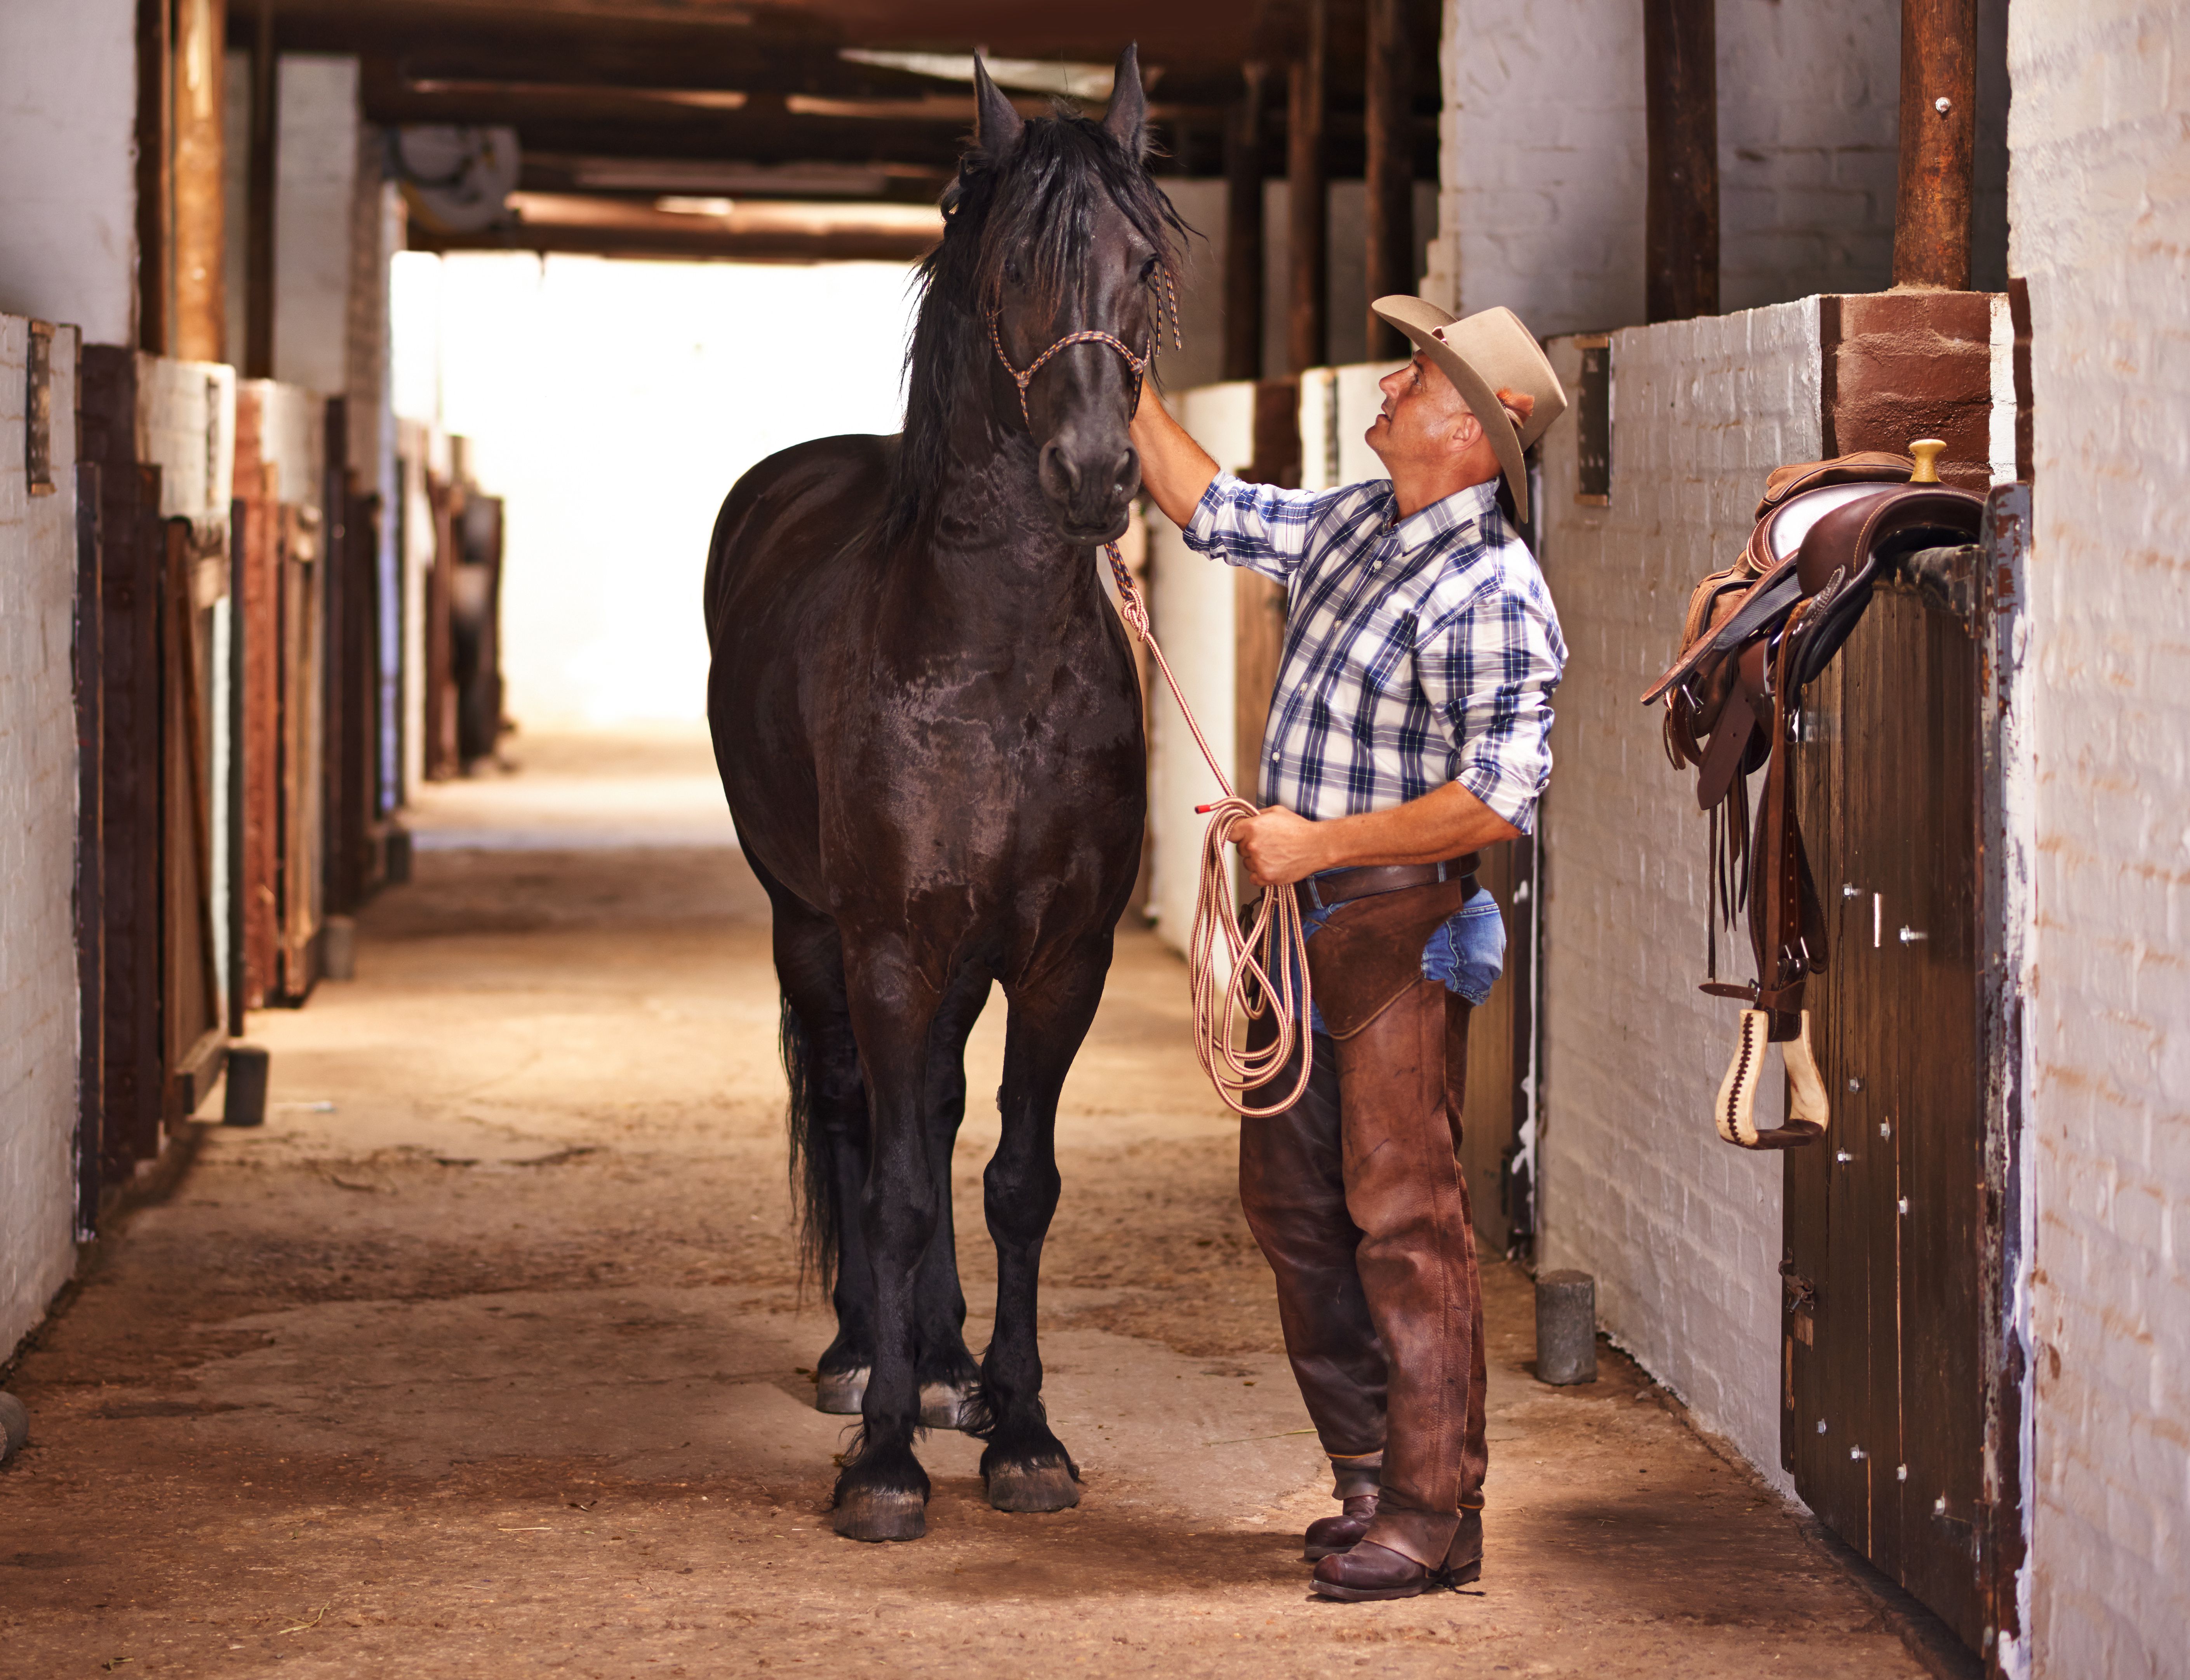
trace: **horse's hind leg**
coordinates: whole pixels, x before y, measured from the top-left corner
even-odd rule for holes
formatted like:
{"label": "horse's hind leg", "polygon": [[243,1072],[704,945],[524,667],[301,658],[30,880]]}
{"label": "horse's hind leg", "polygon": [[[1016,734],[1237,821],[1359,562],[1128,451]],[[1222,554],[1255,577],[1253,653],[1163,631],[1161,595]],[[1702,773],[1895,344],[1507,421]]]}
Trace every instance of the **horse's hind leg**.
{"label": "horse's hind leg", "polygon": [[865,1541],[911,1540],[923,1535],[929,1480],[911,1450],[922,1405],[916,1364],[916,1299],[921,1264],[936,1230],[939,1197],[928,1149],[926,1064],[931,1024],[942,998],[924,981],[900,944],[845,951],[850,1011],[867,1080],[871,1165],[858,1212],[873,1280],[875,1341],[872,1368],[863,1399],[861,1430],[837,1483],[833,1527],[845,1536]]}
{"label": "horse's hind leg", "polygon": [[921,1421],[927,1427],[958,1428],[978,1388],[979,1371],[963,1338],[966,1304],[957,1270],[950,1174],[956,1140],[964,1116],[967,1091],[963,1058],[967,1037],[986,1001],[992,981],[985,972],[968,967],[954,977],[929,1032],[927,1070],[928,1090],[925,1104],[928,1155],[938,1196],[936,1225],[920,1267],[916,1294],[916,1365],[922,1399]]}
{"label": "horse's hind leg", "polygon": [[775,962],[786,1007],[785,1050],[792,1090],[791,1137],[808,1261],[829,1284],[837,1327],[835,1337],[816,1362],[816,1409],[831,1413],[859,1413],[873,1359],[874,1304],[871,1269],[857,1212],[868,1170],[868,1108],[847,1004],[839,936],[834,922],[777,892],[774,924]]}
{"label": "horse's hind leg", "polygon": [[998,1251],[998,1284],[995,1330],[983,1363],[980,1422],[989,1444],[980,1463],[991,1506],[1011,1512],[1052,1512],[1076,1505],[1081,1492],[1076,1467],[1048,1424],[1041,1395],[1042,1371],[1035,1334],[1040,1257],[1060,1193],[1054,1143],[1056,1109],[1064,1079],[1093,1018],[1108,965],[1107,939],[1101,948],[1075,954],[1011,999],[1001,1104],[1002,1138],[984,1175],[987,1220]]}

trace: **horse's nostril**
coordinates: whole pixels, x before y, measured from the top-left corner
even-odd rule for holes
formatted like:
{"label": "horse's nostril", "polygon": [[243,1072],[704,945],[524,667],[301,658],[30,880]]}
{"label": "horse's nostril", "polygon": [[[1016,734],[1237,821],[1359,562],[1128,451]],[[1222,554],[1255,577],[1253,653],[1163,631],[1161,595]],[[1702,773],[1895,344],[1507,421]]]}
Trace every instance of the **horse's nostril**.
{"label": "horse's nostril", "polygon": [[1113,480],[1115,487],[1120,493],[1130,497],[1138,487],[1139,480],[1139,466],[1137,451],[1129,446],[1120,458]]}

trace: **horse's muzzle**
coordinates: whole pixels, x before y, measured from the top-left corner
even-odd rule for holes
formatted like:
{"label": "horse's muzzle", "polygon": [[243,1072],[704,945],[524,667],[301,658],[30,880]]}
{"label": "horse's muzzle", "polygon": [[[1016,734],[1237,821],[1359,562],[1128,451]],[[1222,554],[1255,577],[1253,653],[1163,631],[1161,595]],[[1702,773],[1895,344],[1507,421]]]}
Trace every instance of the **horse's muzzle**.
{"label": "horse's muzzle", "polygon": [[1041,451],[1037,477],[1061,533],[1075,543],[1096,543],[1115,540],[1126,529],[1131,503],[1141,484],[1138,453],[1126,441],[1085,447],[1053,437]]}

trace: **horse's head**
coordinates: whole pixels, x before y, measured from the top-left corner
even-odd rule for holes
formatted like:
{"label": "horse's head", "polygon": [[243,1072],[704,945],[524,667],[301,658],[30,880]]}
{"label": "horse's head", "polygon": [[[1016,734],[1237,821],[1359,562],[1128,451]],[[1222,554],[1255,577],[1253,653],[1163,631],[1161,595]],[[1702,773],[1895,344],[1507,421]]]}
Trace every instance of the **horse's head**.
{"label": "horse's head", "polygon": [[1166,275],[1182,226],[1147,171],[1146,105],[1134,48],[1120,59],[1108,112],[1100,124],[1068,114],[1024,121],[977,60],[977,134],[949,205],[952,217],[972,212],[979,245],[970,275],[996,417],[1006,429],[1025,428],[1035,452],[1037,478],[1053,522],[1067,541],[1085,545],[1115,539],[1126,528],[1130,502],[1139,489],[1140,465],[1127,431],[1141,377],[1133,362],[1154,356]]}

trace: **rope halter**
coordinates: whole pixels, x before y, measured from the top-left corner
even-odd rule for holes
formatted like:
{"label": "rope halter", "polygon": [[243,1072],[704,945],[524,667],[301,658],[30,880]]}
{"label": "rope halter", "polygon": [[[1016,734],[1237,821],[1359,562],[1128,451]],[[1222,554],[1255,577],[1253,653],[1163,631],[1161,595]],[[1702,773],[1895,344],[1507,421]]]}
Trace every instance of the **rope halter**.
{"label": "rope halter", "polygon": [[1048,360],[1069,346],[1082,343],[1098,343],[1111,348],[1126,360],[1134,380],[1134,401],[1137,407],[1141,384],[1158,349],[1162,315],[1169,313],[1175,349],[1183,349],[1175,285],[1168,265],[1160,265],[1158,271],[1163,284],[1157,322],[1152,325],[1146,354],[1137,355],[1126,343],[1109,332],[1090,328],[1067,334],[1049,346],[1023,372],[1013,365],[1001,340],[998,309],[991,308],[987,314],[990,335],[998,359],[1016,385],[1022,407],[1023,420],[1032,433],[1027,393],[1035,375]]}

